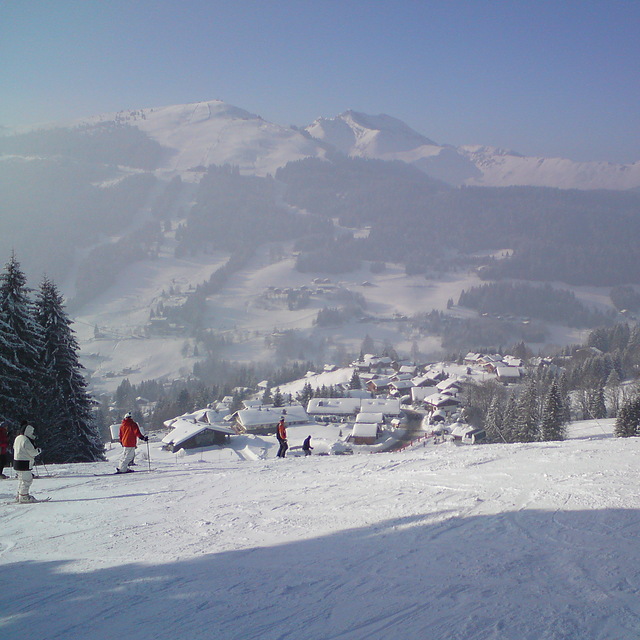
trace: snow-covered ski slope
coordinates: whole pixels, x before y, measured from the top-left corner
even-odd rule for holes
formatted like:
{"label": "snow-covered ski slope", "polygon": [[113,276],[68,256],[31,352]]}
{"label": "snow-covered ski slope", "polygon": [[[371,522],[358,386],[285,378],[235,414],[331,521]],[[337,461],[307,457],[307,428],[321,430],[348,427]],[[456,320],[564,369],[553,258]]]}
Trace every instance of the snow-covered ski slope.
{"label": "snow-covered ski slope", "polygon": [[563,443],[471,446],[437,445],[403,453],[275,459],[273,446],[251,462],[218,450],[181,457],[151,449],[154,472],[95,478],[93,473],[112,469],[112,463],[48,468],[58,476],[35,480],[33,494],[53,497],[49,504],[5,505],[15,490],[15,480],[1,481],[0,559],[5,588],[0,603],[0,636],[36,640],[100,639],[339,640],[637,640],[640,634],[640,485],[637,481],[640,440],[611,438],[612,421],[574,424],[571,439]]}

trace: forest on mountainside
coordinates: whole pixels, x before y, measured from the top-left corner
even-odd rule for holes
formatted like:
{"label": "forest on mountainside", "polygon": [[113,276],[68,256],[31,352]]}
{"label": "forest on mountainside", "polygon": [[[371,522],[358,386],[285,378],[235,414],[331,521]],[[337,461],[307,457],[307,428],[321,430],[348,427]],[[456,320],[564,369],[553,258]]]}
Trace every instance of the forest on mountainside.
{"label": "forest on mountainside", "polygon": [[[358,228],[371,226],[368,238],[352,238],[349,248],[351,255],[363,259],[379,259],[404,263],[412,273],[472,266],[483,267],[481,276],[487,279],[516,278],[541,281],[562,281],[569,284],[608,286],[640,282],[640,249],[635,241],[640,233],[640,192],[566,190],[531,187],[484,188],[479,187],[451,188],[406,165],[333,155],[329,163],[310,158],[291,163],[277,172],[276,177],[287,185],[286,200],[292,204],[326,217],[337,217],[343,226]],[[473,258],[472,254],[511,249],[510,256],[498,260],[491,258]]]}

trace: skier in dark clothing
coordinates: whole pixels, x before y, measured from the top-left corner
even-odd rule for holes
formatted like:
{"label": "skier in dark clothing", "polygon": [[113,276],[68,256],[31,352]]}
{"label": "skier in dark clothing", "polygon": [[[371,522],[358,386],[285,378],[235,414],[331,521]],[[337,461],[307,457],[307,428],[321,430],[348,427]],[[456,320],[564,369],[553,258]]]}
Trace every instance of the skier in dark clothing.
{"label": "skier in dark clothing", "polygon": [[288,444],[287,439],[286,428],[285,424],[284,417],[282,417],[279,422],[277,426],[276,436],[278,441],[280,445],[277,453],[277,457],[284,458],[288,449]]}
{"label": "skier in dark clothing", "polygon": [[5,423],[0,423],[0,479],[6,479],[7,477],[4,473],[4,469],[8,462],[8,453],[9,439],[8,432],[4,424]]}
{"label": "skier in dark clothing", "polygon": [[303,452],[304,450],[305,456],[312,455],[310,451],[314,448],[310,445],[311,436],[309,435],[304,441],[302,447]]}

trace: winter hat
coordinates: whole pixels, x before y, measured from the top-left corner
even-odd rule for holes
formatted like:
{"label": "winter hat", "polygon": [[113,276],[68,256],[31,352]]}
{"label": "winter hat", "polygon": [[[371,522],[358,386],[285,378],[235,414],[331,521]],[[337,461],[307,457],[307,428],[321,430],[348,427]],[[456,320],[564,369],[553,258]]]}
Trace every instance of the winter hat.
{"label": "winter hat", "polygon": [[132,416],[131,412],[127,412],[124,416],[124,419],[132,418]]}

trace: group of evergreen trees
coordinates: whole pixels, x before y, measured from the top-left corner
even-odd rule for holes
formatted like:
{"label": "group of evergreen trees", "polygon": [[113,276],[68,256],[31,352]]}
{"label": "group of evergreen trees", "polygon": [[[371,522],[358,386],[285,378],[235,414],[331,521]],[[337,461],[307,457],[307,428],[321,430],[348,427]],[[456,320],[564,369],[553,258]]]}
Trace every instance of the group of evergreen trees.
{"label": "group of evergreen trees", "polygon": [[9,431],[13,433],[23,420],[27,420],[35,427],[38,446],[43,450],[42,457],[45,462],[76,462],[95,461],[103,458],[103,447],[92,405],[77,353],[78,345],[64,308],[63,300],[55,284],[45,276],[34,299],[26,285],[26,278],[13,255],[0,275],[0,419],[6,423]]}
{"label": "group of evergreen trees", "polygon": [[508,388],[494,381],[469,386],[465,395],[465,410],[467,419],[472,423],[485,429],[488,442],[529,442],[563,440],[566,434],[566,426],[570,418],[570,401],[566,376],[555,376],[543,370],[530,374],[526,383],[518,387]]}

